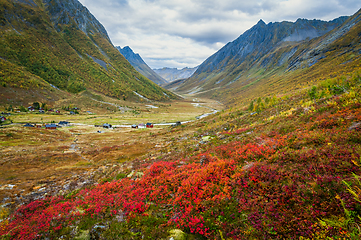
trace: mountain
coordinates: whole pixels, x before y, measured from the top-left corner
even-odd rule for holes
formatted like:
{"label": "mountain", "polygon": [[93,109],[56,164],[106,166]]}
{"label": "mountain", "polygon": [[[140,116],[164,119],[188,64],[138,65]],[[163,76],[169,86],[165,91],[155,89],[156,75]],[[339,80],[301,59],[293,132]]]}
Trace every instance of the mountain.
{"label": "mountain", "polygon": [[159,85],[162,85],[168,83],[150,68],[144,61],[139,54],[135,54],[132,49],[128,46],[122,48],[118,46],[119,47],[116,47],[119,51],[129,62],[137,71],[155,83]]}
{"label": "mountain", "polygon": [[169,82],[171,82],[179,79],[183,79],[191,77],[198,67],[192,68],[184,67],[186,68],[180,69],[175,68],[171,68],[163,67],[165,68],[157,69],[153,69],[157,74]]}
{"label": "mountain", "polygon": [[113,97],[135,101],[140,100],[140,95],[152,100],[166,100],[177,97],[168,91],[164,90],[136,71],[112,44],[105,29],[97,19],[80,3],[76,0],[0,0],[0,31],[1,35],[0,42],[0,85],[1,91],[11,95],[12,89],[21,89],[24,94],[17,96],[27,100],[25,96],[32,96],[34,91],[46,98],[51,99],[57,94],[72,93],[77,93],[86,89],[93,90]]}
{"label": "mountain", "polygon": [[360,10],[351,17],[340,17],[331,21],[299,19],[295,22],[286,22],[266,23],[261,20],[253,27],[241,35],[234,41],[227,44],[217,52],[202,63],[192,77],[188,79],[176,87],[176,91],[180,93],[188,93],[215,98],[230,103],[249,101],[258,97],[280,94],[291,89],[295,90],[307,87],[314,82],[334,76],[339,72],[354,71],[358,69],[357,60],[360,54]]}

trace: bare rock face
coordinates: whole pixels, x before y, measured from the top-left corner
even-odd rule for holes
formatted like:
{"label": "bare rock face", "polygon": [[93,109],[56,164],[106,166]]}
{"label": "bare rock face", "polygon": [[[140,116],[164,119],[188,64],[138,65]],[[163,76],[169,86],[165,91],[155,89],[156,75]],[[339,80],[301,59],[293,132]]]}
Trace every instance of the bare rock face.
{"label": "bare rock face", "polygon": [[58,31],[62,30],[57,26],[60,24],[69,24],[75,21],[75,23],[86,35],[91,34],[95,32],[101,33],[101,35],[110,41],[109,37],[105,29],[101,23],[90,13],[88,9],[83,6],[79,1],[75,0],[44,0],[44,2],[46,9],[49,13],[51,17],[52,22]]}

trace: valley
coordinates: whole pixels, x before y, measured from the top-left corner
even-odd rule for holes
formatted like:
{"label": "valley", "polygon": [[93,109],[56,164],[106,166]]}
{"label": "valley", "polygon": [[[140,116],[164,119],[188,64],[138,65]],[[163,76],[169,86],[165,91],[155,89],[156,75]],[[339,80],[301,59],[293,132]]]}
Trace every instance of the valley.
{"label": "valley", "polygon": [[[75,239],[79,240],[98,239],[220,240],[241,239],[361,239],[361,8],[351,16],[339,16],[329,21],[301,19],[267,23],[261,20],[194,68],[159,67],[153,70],[129,47],[115,47],[104,27],[87,8],[77,0],[0,0],[0,240]],[[218,46],[222,44],[212,18],[212,32],[199,27],[195,36],[191,28],[181,34],[185,27],[172,27],[172,37],[176,37],[177,47],[168,45],[169,36],[162,34],[148,38],[127,22],[111,28],[125,30],[114,35],[148,52],[145,57],[154,64],[160,61],[176,66],[196,62],[207,48],[193,46],[194,52],[184,52],[192,42]],[[129,11],[128,19],[140,7],[125,2],[118,9]],[[147,9],[147,32],[152,30],[151,10]],[[135,34],[133,39],[126,39],[126,29]],[[110,14],[108,18],[115,22],[114,15]],[[144,21],[138,14],[137,23]]]}
{"label": "valley", "polygon": [[[122,128],[105,129],[91,126],[96,123],[110,122],[114,124],[119,123],[121,113],[108,113],[89,119],[94,115],[81,114],[77,115],[17,114],[11,117],[14,123],[0,128],[1,158],[1,184],[0,193],[3,200],[0,234],[17,238],[31,239],[38,235],[51,238],[62,237],[85,240],[98,235],[106,239],[155,239],[165,239],[182,236],[189,239],[222,238],[272,238],[276,235],[288,238],[303,236],[307,239],[313,239],[318,235],[322,239],[333,236],[355,239],[359,236],[358,221],[360,195],[358,177],[360,173],[361,80],[359,72],[321,82],[311,88],[307,88],[270,99],[261,99],[252,104],[237,108],[222,109],[218,102],[200,99],[195,104],[193,96],[190,100],[169,103],[175,108],[165,108],[176,120],[180,111],[179,106],[186,106],[187,112],[194,118],[209,108],[199,108],[198,103],[213,109],[218,105],[220,111],[205,118],[175,127],[163,126],[142,129]],[[55,130],[27,128],[15,123],[34,122],[53,119],[57,121],[66,119],[75,123]],[[142,118],[132,115],[131,111],[124,114],[124,123],[148,121],[145,113]],[[152,111],[165,111],[150,107],[148,115],[153,117]],[[14,211],[8,221],[8,216],[18,204],[24,204]],[[249,221],[238,221],[246,217],[244,211],[248,213]]]}
{"label": "valley", "polygon": [[[172,152],[176,140],[193,132],[192,128],[185,129],[184,126],[172,127],[178,121],[185,123],[195,123],[200,116],[211,113],[215,109],[222,110],[223,106],[215,101],[204,99],[191,98],[167,103],[145,103],[133,109],[129,108],[135,103],[129,103],[127,108],[119,110],[109,109],[108,105],[113,106],[120,103],[113,99],[113,103],[101,101],[102,107],[93,109],[79,110],[81,114],[71,115],[65,111],[59,114],[49,113],[42,114],[34,112],[13,113],[10,117],[12,124],[0,126],[0,133],[1,167],[0,174],[0,196],[3,206],[11,207],[10,209],[35,199],[66,192],[89,185],[124,172],[131,171],[132,162],[139,158],[154,157],[162,153]],[[40,125],[60,122],[65,120],[71,124],[64,126],[59,125],[55,131],[42,128],[24,127],[26,123]],[[149,122],[154,123],[154,128],[146,128],[144,125]],[[130,125],[143,123],[143,127],[135,129]],[[105,123],[112,124],[111,129],[101,127]],[[100,110],[100,114],[92,113]],[[65,103],[62,101],[53,105]],[[82,105],[78,98],[78,105]],[[102,168],[107,168],[104,173]],[[100,101],[94,101],[95,105]]]}

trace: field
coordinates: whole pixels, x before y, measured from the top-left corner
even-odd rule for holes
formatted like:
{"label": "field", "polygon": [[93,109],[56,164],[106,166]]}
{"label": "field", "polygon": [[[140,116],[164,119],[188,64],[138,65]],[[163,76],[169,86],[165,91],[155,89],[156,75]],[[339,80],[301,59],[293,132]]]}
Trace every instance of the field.
{"label": "field", "polygon": [[[87,119],[91,114],[83,114],[72,116],[77,125],[56,130],[30,129],[15,124],[1,128],[2,160],[2,196],[4,200],[1,211],[0,234],[6,239],[62,238],[67,239],[170,239],[289,239],[359,239],[361,222],[361,146],[361,77],[357,73],[322,81],[311,87],[272,98],[259,98],[255,101],[239,107],[224,109],[208,117],[174,127],[168,126],[157,126],[152,129],[136,129],[126,128],[104,129],[92,126],[94,119]],[[31,121],[35,122],[47,115],[34,114],[19,114],[13,118],[15,122]],[[99,122],[116,119],[123,113],[109,112],[109,119],[105,113]],[[140,114],[128,113],[126,123],[133,123]],[[188,100],[188,110],[194,108],[198,110],[197,103]],[[149,108],[149,116],[157,116],[151,111],[161,111],[156,108]],[[176,116],[180,110],[176,106],[174,110]],[[11,208],[23,203],[18,209]]]}
{"label": "field", "polygon": [[[170,150],[171,141],[179,137],[180,131],[184,134],[193,130],[182,126],[173,129],[170,125],[156,125],[152,128],[143,128],[133,129],[129,127],[116,127],[109,129],[94,126],[109,123],[116,126],[146,123],[174,123],[178,121],[195,121],[197,116],[211,112],[210,108],[222,109],[222,105],[213,101],[197,99],[192,99],[165,103],[151,103],[137,104],[140,107],[130,106],[124,111],[114,111],[107,109],[108,104],[102,104],[106,107],[92,108],[80,110],[80,114],[70,115],[68,111],[61,110],[61,114],[48,113],[44,114],[27,112],[13,113],[10,117],[13,124],[0,126],[0,199],[3,199],[3,204],[11,209],[18,205],[46,195],[56,194],[69,191],[107,178],[130,168],[133,160],[140,157],[146,157]],[[48,130],[41,128],[22,127],[26,123],[41,125],[53,122],[57,123],[61,121],[68,121],[72,124],[53,130]]]}

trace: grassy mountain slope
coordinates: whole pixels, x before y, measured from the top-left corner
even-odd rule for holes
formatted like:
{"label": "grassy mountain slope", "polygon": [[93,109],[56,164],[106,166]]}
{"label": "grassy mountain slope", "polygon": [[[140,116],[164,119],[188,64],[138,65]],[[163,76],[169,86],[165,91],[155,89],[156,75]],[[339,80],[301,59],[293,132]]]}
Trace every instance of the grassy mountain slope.
{"label": "grassy mountain slope", "polygon": [[[72,93],[76,93],[85,89],[90,89],[118,98],[133,100],[140,99],[134,92],[136,92],[149,99],[156,100],[166,100],[175,97],[171,92],[165,91],[138,73],[112,45],[105,30],[97,20],[77,0],[59,1],[18,1],[0,0],[0,30],[2,34],[0,41],[1,81],[0,87],[31,88],[37,88],[41,85],[53,85],[54,89],[58,88]],[[14,77],[14,67],[16,67],[16,74]]]}
{"label": "grassy mountain slope", "polygon": [[[204,62],[193,76],[175,90],[179,92],[195,94],[201,96],[206,96],[221,100],[231,105],[242,102],[254,100],[260,96],[271,96],[284,93],[290,90],[295,90],[308,87],[310,83],[319,81],[346,72],[354,71],[359,69],[359,54],[360,44],[359,40],[360,16],[360,11],[350,18],[343,17],[330,22],[299,20],[294,23],[285,22],[265,24],[260,22],[233,42],[228,44],[217,53]],[[304,34],[302,39],[296,37],[303,25],[320,30],[319,37],[310,37]],[[321,31],[326,29],[330,30],[332,25],[334,29],[328,32]],[[258,40],[262,43],[253,42]]]}

